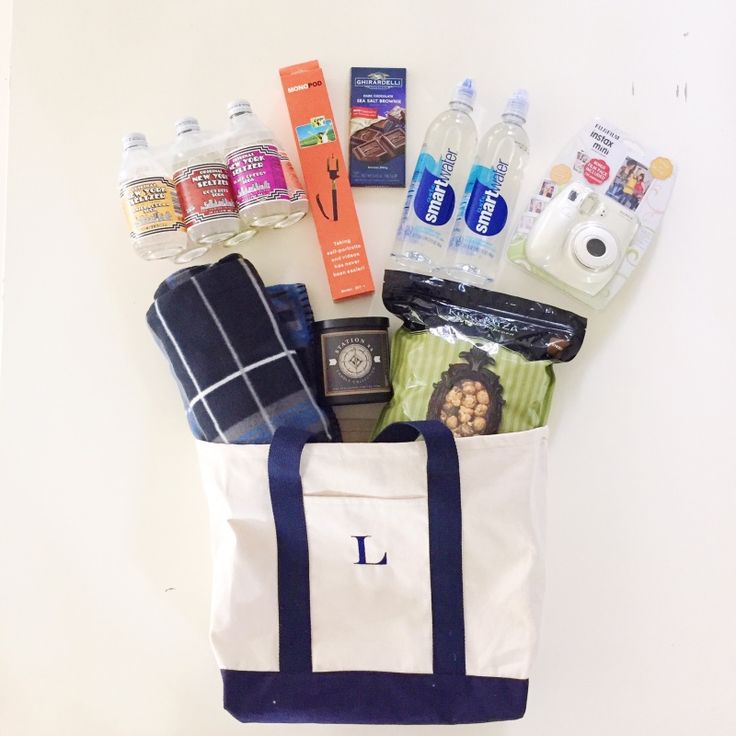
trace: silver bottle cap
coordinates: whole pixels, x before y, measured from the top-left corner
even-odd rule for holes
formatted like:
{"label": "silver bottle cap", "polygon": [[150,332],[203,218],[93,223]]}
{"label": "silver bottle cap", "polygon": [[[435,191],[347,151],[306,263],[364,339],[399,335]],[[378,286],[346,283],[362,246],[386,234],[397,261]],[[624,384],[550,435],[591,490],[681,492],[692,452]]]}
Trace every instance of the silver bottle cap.
{"label": "silver bottle cap", "polygon": [[185,117],[176,121],[175,126],[176,135],[179,136],[191,132],[200,132],[200,127],[197,119],[193,117]]}
{"label": "silver bottle cap", "polygon": [[247,100],[241,99],[237,99],[230,102],[227,106],[228,117],[231,118],[244,114],[252,113],[252,109],[250,104]]}
{"label": "silver bottle cap", "polygon": [[135,132],[125,135],[122,139],[123,152],[136,148],[148,148],[148,143],[146,137],[144,134],[138,132]]}

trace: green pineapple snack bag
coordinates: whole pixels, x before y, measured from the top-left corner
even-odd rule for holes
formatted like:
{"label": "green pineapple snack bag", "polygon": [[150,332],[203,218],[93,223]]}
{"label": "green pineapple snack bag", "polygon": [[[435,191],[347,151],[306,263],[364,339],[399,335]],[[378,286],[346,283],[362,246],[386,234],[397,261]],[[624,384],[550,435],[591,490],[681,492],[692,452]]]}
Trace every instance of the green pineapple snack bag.
{"label": "green pineapple snack bag", "polygon": [[545,425],[549,413],[554,385],[553,363],[570,361],[581,348],[587,321],[576,314],[546,304],[419,274],[388,270],[384,278],[383,298],[386,308],[401,318],[404,324],[393,336],[391,356],[391,379],[394,395],[380,415],[374,435],[395,421],[434,419],[442,421],[458,437],[527,430]]}

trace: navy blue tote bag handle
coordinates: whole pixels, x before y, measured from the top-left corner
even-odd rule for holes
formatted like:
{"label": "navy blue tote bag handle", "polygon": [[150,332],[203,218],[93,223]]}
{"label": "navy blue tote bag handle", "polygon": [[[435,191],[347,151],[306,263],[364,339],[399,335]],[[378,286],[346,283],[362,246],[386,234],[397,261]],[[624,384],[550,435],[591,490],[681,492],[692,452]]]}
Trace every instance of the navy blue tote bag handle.
{"label": "navy blue tote bag handle", "polygon": [[[450,430],[437,420],[393,423],[376,437],[375,442],[411,442],[420,435],[424,438],[427,451],[428,516],[433,642],[433,673],[465,675],[465,640],[462,579],[462,522],[459,465],[454,438]],[[282,427],[274,433],[268,456],[269,487],[277,537],[279,630],[279,663],[281,672],[312,672],[308,544],[300,470],[301,452],[311,436],[300,430]]]}

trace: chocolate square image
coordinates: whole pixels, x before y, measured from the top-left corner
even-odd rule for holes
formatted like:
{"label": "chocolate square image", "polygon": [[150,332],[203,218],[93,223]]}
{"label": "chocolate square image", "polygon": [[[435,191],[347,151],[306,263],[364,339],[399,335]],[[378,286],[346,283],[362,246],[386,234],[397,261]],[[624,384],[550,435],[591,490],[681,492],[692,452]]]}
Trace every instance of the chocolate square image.
{"label": "chocolate square image", "polygon": [[383,136],[370,141],[365,142],[352,149],[352,153],[357,160],[366,163],[382,163],[393,156],[385,146],[383,142]]}
{"label": "chocolate square image", "polygon": [[371,126],[369,126],[355,132],[351,137],[351,141],[355,141],[359,143],[366,142],[375,139],[381,135],[381,131]]}
{"label": "chocolate square image", "polygon": [[396,128],[383,136],[382,143],[394,157],[405,152],[406,136],[404,130],[400,128]]}
{"label": "chocolate square image", "polygon": [[395,120],[391,118],[384,118],[371,125],[370,127],[377,129],[384,134],[400,126],[401,124]]}

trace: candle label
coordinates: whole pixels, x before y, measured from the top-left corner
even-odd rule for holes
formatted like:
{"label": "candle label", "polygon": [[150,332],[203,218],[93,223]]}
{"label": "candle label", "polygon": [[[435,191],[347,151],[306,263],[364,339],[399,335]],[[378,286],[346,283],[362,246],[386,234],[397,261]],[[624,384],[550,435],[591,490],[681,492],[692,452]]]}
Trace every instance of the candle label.
{"label": "candle label", "polygon": [[185,224],[189,227],[206,221],[230,217],[238,218],[237,209],[229,181],[227,167],[223,164],[212,163],[208,164],[188,166],[178,170],[174,175],[174,182],[182,206]]}
{"label": "candle label", "polygon": [[181,207],[173,183],[163,177],[147,177],[128,182],[120,188],[120,196],[130,229],[130,237],[135,240],[154,234],[184,230]]}
{"label": "candle label", "polygon": [[227,154],[227,164],[238,210],[242,210],[255,203],[267,201],[289,201],[289,194],[277,146],[266,144],[258,144],[237,149]]}
{"label": "candle label", "polygon": [[323,360],[324,395],[327,397],[354,394],[384,393],[389,389],[387,357],[388,357],[388,343],[386,330],[326,333],[321,336]]}

